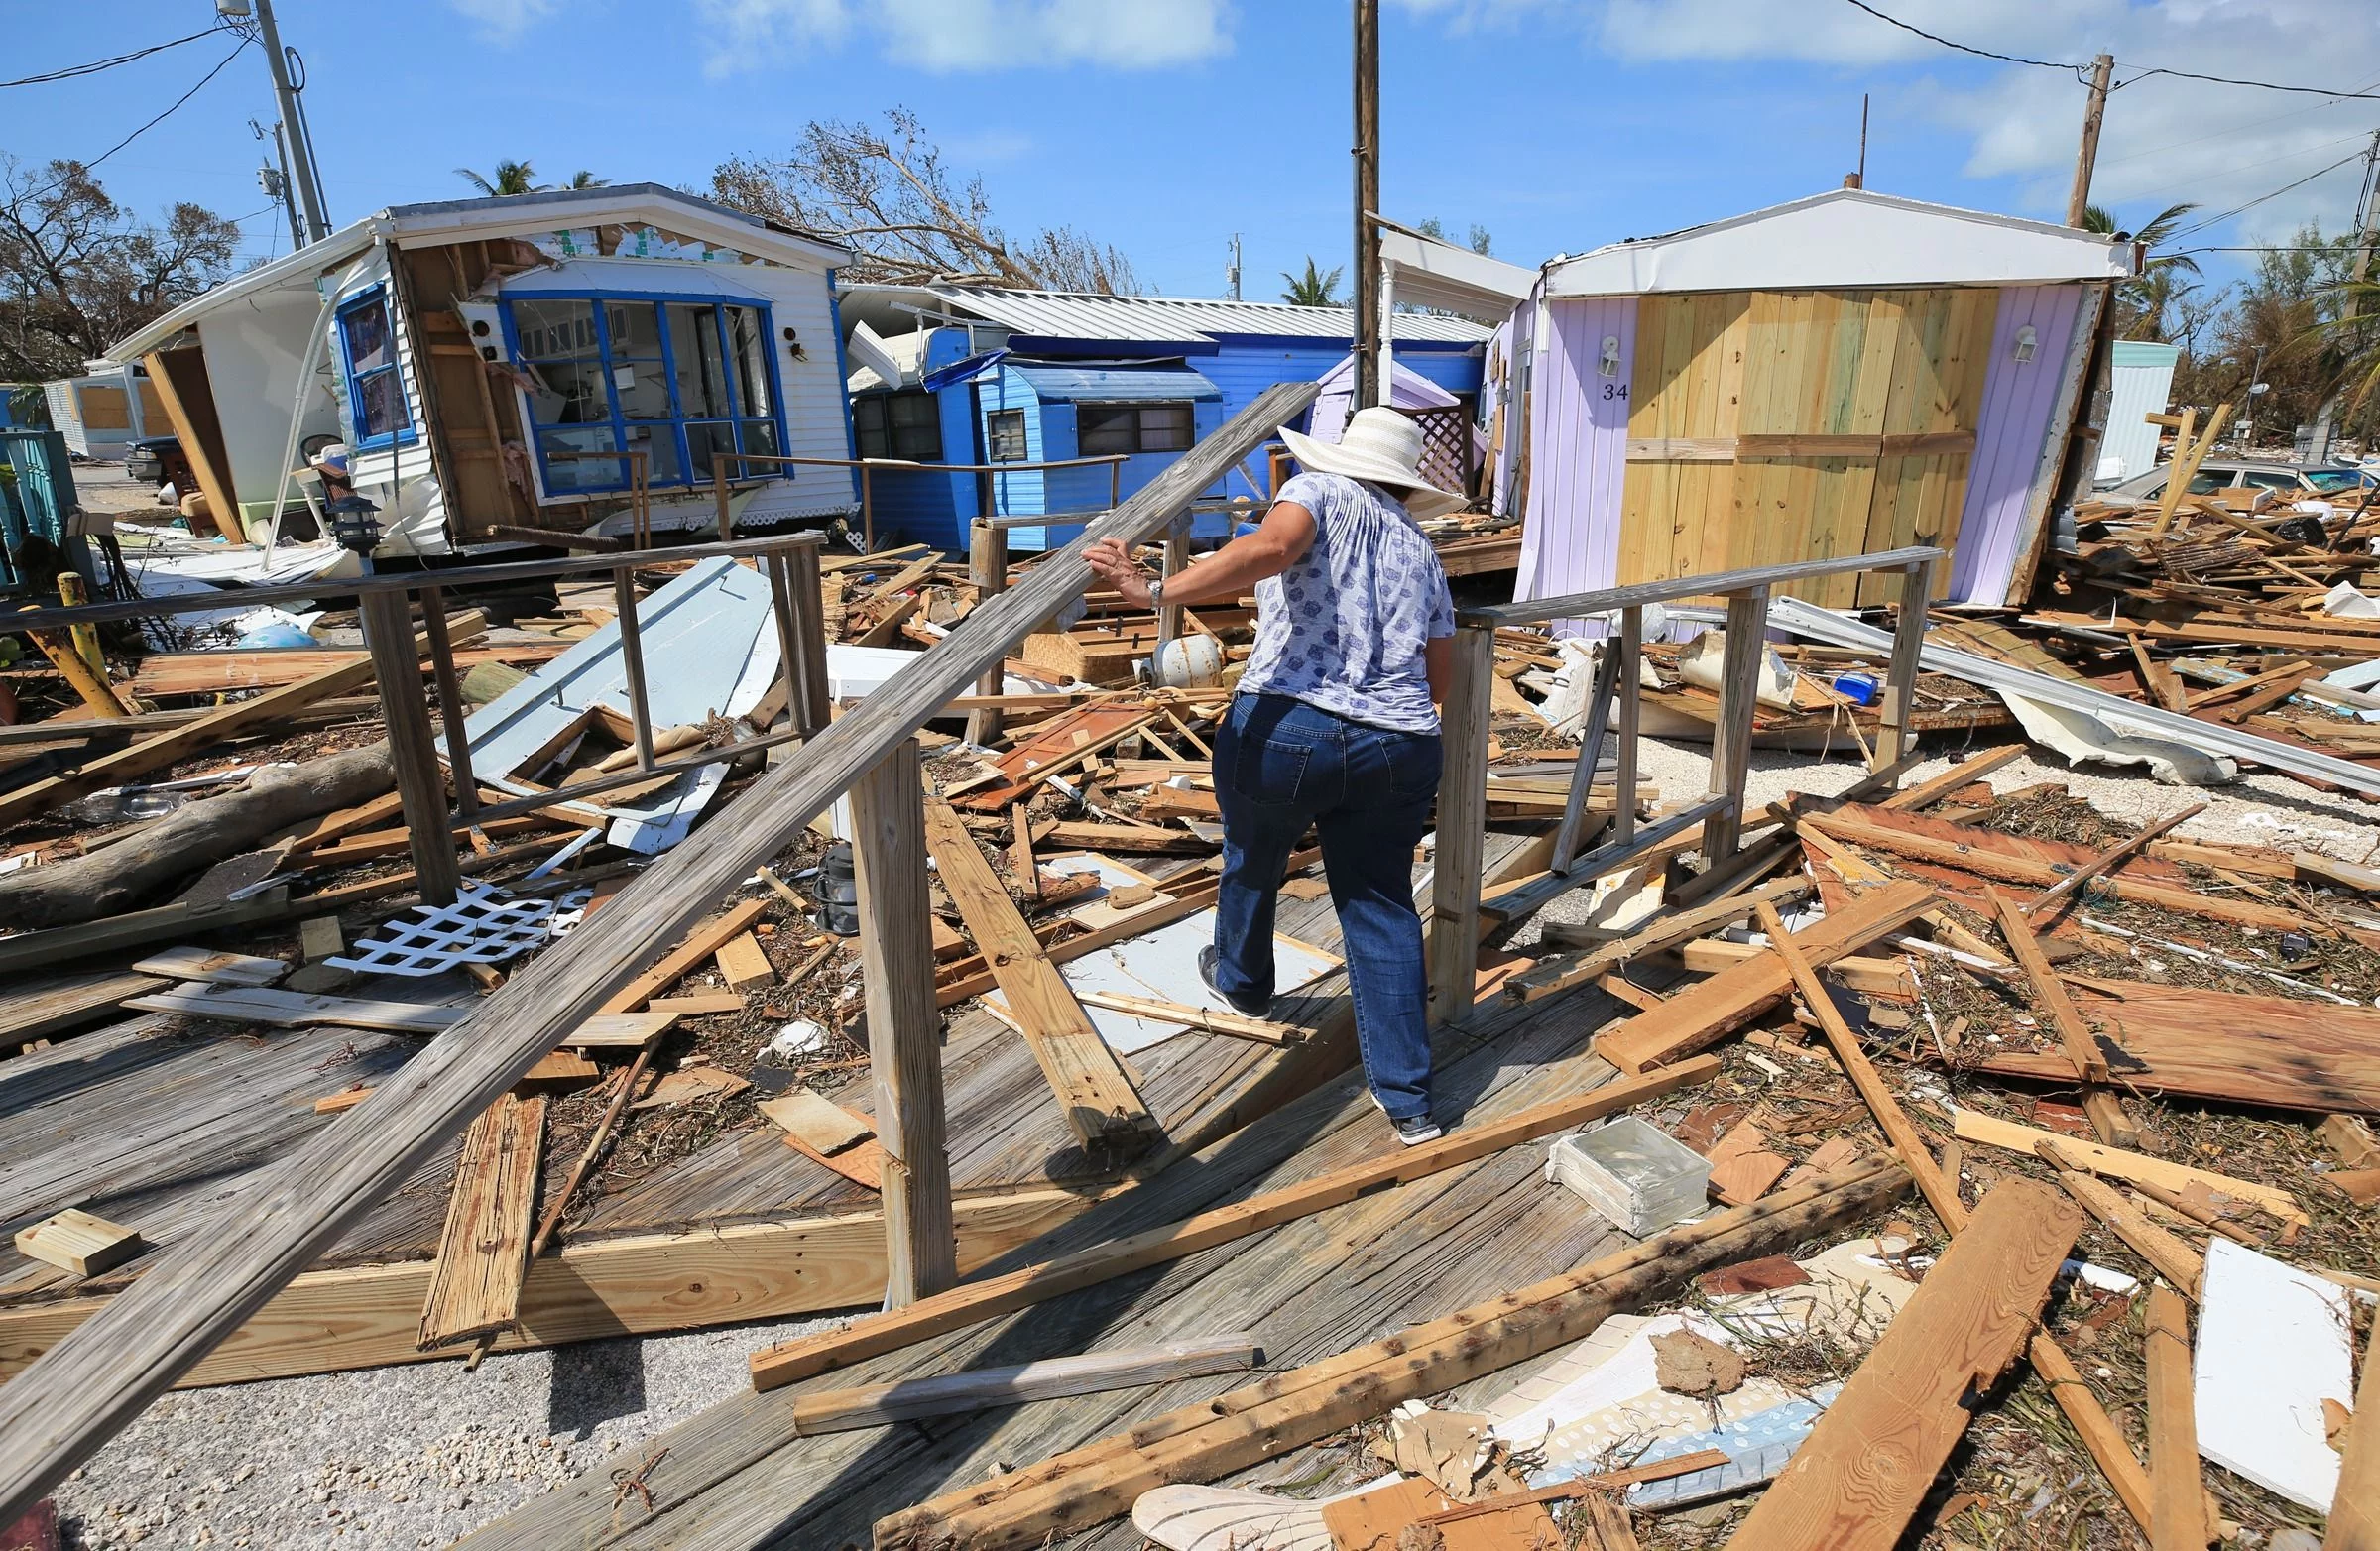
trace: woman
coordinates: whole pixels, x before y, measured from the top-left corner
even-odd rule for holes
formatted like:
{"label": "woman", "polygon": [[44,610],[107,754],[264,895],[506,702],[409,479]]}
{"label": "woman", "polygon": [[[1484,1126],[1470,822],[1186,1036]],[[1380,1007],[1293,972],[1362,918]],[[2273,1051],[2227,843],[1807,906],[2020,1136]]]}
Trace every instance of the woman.
{"label": "woman", "polygon": [[1117,539],[1089,548],[1091,566],[1130,603],[1146,608],[1239,599],[1252,584],[1258,601],[1257,641],[1214,747],[1214,781],[1226,832],[1214,943],[1199,956],[1208,987],[1239,1012],[1261,1016],[1273,1000],[1273,909],[1291,852],[1310,825],[1318,830],[1351,983],[1362,1054],[1372,1096],[1409,1146],[1441,1134],[1431,1116],[1426,972],[1410,875],[1414,848],[1427,826],[1442,767],[1437,707],[1450,675],[1453,609],[1444,572],[1415,520],[1461,508],[1464,499],[1430,487],[1418,470],[1423,436],[1407,417],[1379,408],[1358,411],[1335,446],[1284,428],[1279,435],[1305,471],[1284,484],[1259,527],[1161,583],[1144,572]]}

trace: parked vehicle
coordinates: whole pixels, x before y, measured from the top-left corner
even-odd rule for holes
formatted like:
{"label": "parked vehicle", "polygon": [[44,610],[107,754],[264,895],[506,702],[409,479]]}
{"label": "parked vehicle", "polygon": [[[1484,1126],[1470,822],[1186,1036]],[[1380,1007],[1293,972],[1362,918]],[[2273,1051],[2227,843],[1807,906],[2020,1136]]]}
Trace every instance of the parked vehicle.
{"label": "parked vehicle", "polygon": [[[2208,460],[2202,463],[2188,488],[2191,495],[2211,495],[2221,490],[2245,487],[2271,489],[2283,503],[2319,499],[2352,490],[2364,476],[2364,470],[2345,464],[2300,465],[2281,460]],[[2154,505],[2163,497],[2171,464],[2166,463],[2096,494],[2094,499],[2116,505]]]}
{"label": "parked vehicle", "polygon": [[126,478],[155,486],[170,482],[179,491],[185,493],[195,488],[191,467],[176,435],[137,439],[128,446],[124,464]]}

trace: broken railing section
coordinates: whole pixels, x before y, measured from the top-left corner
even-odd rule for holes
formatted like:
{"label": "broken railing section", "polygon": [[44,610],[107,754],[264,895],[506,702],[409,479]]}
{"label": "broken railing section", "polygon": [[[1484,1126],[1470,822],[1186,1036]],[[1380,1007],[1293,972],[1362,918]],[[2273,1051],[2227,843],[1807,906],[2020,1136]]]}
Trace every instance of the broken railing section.
{"label": "broken railing section", "polygon": [[[148,1273],[0,1388],[0,1519],[12,1521],[238,1327],[430,1156],[763,864],[792,844],[811,821],[876,769],[1040,623],[1083,592],[1092,577],[1082,552],[1095,540],[1144,541],[1314,399],[1312,383],[1273,387],[1014,585],[976,607],[943,642],[813,736],[737,800],[735,821],[703,825],[593,917],[485,1000],[464,1023],[440,1035],[338,1125],[326,1128],[184,1242],[160,1253]],[[489,578],[611,569],[626,556],[480,569]],[[816,542],[803,536],[753,543],[671,550],[670,558],[753,553]],[[158,610],[145,600],[72,613],[116,618]],[[415,578],[376,578],[355,585],[361,591],[420,586]],[[248,599],[269,602],[278,589],[254,589]]]}
{"label": "broken railing section", "polygon": [[[1488,804],[1488,768],[1495,633],[1498,628],[1618,615],[1617,635],[1598,670],[1580,753],[1547,873],[1498,898],[1497,914],[1513,920],[1700,826],[1700,850],[1715,875],[1734,858],[1743,825],[1744,789],[1772,588],[1843,573],[1898,570],[1905,579],[1871,769],[1881,772],[1899,763],[1912,746],[1910,711],[1938,548],[1915,546],[1836,559],[1801,561],[1459,611],[1443,731],[1447,757],[1438,801],[1429,946],[1432,1018],[1439,1023],[1462,1023],[1474,1011],[1475,951],[1482,912],[1480,882]],[[1702,799],[1639,829],[1635,797],[1644,607],[1712,595],[1726,599],[1726,635],[1709,791]],[[1617,707],[1617,807],[1610,840],[1583,854],[1574,854],[1614,703]]]}

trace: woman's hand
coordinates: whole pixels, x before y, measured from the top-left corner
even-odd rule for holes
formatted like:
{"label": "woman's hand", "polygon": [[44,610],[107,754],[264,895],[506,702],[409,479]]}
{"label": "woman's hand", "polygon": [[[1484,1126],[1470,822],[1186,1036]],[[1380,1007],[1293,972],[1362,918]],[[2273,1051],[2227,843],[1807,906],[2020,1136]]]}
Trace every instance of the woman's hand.
{"label": "woman's hand", "polygon": [[1145,608],[1151,604],[1147,577],[1121,540],[1110,538],[1093,543],[1085,552],[1086,559],[1100,579],[1118,592],[1130,606]]}

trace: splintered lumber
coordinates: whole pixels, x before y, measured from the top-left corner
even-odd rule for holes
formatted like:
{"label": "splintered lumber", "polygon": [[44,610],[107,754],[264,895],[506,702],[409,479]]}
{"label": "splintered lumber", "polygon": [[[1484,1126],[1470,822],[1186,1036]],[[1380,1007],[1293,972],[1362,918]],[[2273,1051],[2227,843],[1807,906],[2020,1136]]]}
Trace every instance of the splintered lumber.
{"label": "splintered lumber", "polygon": [[2018,743],[2003,746],[1952,766],[1948,771],[1923,782],[1885,797],[1881,805],[1890,809],[1913,811],[1921,810],[2025,755],[2030,746]]}
{"label": "splintered lumber", "polygon": [[1077,990],[1075,995],[1082,1005],[1124,1013],[1140,1017],[1176,1023],[1214,1033],[1278,1045],[1302,1043],[1309,1032],[1301,1026],[1222,1011],[1113,993]]}
{"label": "splintered lumber", "polygon": [[[566,1036],[562,1044],[573,1048],[644,1049],[671,1028],[681,1014],[678,1011],[654,1006],[642,1013],[598,1014],[588,1019]],[[736,1009],[741,1011],[741,999],[736,1000]]]}
{"label": "splintered lumber", "polygon": [[876,1135],[871,1122],[806,1088],[799,1088],[758,1105],[758,1112],[820,1155],[831,1156],[854,1147]]}
{"label": "splintered lumber", "polygon": [[1052,964],[955,811],[938,797],[925,800],[926,842],[944,887],[986,958],[1016,1024],[1078,1136],[1086,1143],[1110,1142],[1154,1132],[1155,1122],[1062,976]]}
{"label": "splintered lumber", "polygon": [[669,954],[604,1001],[599,1012],[618,1013],[641,1011],[652,999],[715,954],[727,942],[748,929],[767,912],[765,900],[743,900],[721,916],[696,928]]}
{"label": "splintered lumber", "polygon": [[[1793,941],[1770,922],[1771,939],[1783,939],[1781,952],[1804,1002],[1811,1008],[1842,1066],[1925,1199],[1947,1230],[1956,1236],[1971,1219],[1957,1190],[1955,1172],[1939,1164],[1866,1055],[1811,966],[1794,950]],[[2084,1442],[2125,1509],[2145,1529],[2149,1522],[2150,1485],[2122,1432],[2087,1387],[2067,1353],[2047,1331],[2033,1333],[2027,1351],[2035,1371]]]}
{"label": "splintered lumber", "polygon": [[1062,549],[1043,558],[1012,587],[976,606],[940,643],[824,729],[655,863],[630,888],[477,1005],[473,1017],[413,1058],[403,1083],[386,1087],[346,1122],[323,1127],[293,1151],[267,1182],[245,1192],[159,1255],[149,1274],[52,1347],[0,1391],[0,1523],[19,1515],[384,1199],[566,1033],[594,1012],[634,1010],[651,989],[626,1006],[611,1007],[661,949],[693,928],[757,867],[793,845],[842,792],[1091,581],[1085,548],[1104,539],[1141,542],[1314,399],[1316,385],[1296,382],[1268,389]]}
{"label": "splintered lumber", "polygon": [[[89,761],[76,770],[31,784],[0,797],[0,828],[87,793],[175,764],[244,730],[268,725],[313,702],[350,691],[373,681],[376,672],[367,656],[300,681],[224,707],[201,719]],[[475,612],[448,620],[449,640],[458,645],[477,639],[484,630],[484,618]],[[428,650],[427,635],[416,635],[412,646],[416,658]]]}
{"label": "splintered lumber", "polygon": [[1722,899],[1662,916],[1627,936],[1579,953],[1549,957],[1504,983],[1504,995],[1509,1001],[1535,1001],[1595,980],[1610,969],[1698,938],[1714,930],[1748,919],[1757,901],[1778,901],[1810,892],[1808,883],[1798,877],[1768,882]]}
{"label": "splintered lumber", "polygon": [[190,982],[128,999],[124,1005],[137,1010],[283,1027],[329,1025],[359,1027],[406,1034],[436,1035],[462,1020],[470,1010],[463,1008],[293,992],[269,987]]}
{"label": "splintered lumber", "polygon": [[1245,1370],[1261,1361],[1261,1346],[1252,1336],[1237,1334],[1107,1352],[807,1394],[793,1400],[790,1410],[794,1433],[806,1436],[1063,1397]]}
{"label": "splintered lumber", "polygon": [[753,933],[748,930],[737,934],[721,945],[714,956],[721,975],[731,991],[743,994],[774,985],[776,979],[774,967]]}
{"label": "splintered lumber", "polygon": [[422,1313],[418,1346],[425,1351],[510,1327],[519,1317],[542,1142],[545,1101],[541,1096],[522,1100],[509,1093],[500,1096],[468,1133],[459,1155],[448,1210]]}
{"label": "splintered lumber", "polygon": [[2345,1436],[2338,1483],[2329,1511],[2323,1551],[2380,1551],[2380,1425],[2372,1425],[2380,1416],[2380,1321],[2376,1321],[2364,1354],[2354,1412],[2357,1421],[2351,1423]]}
{"label": "splintered lumber", "polygon": [[280,959],[192,947],[178,947],[149,955],[132,965],[136,972],[175,980],[205,982],[227,986],[268,987],[282,978],[290,967]]}
{"label": "splintered lumber", "polygon": [[1416,1396],[1431,1394],[1527,1360],[1590,1333],[1610,1315],[1672,1293],[1701,1271],[1777,1251],[1864,1214],[1907,1187],[1907,1174],[1880,1158],[1676,1230],[1576,1269],[1230,1393],[1137,1423],[1129,1432],[960,1490],[876,1521],[875,1542],[880,1551],[962,1545],[983,1551],[1042,1545],[1124,1514],[1141,1492],[1167,1483],[1211,1480],[1330,1435]]}
{"label": "splintered lumber", "polygon": [[2368,1126],[2356,1116],[2332,1115],[2324,1120],[2317,1132],[2343,1169],[2362,1170],[2380,1167],[2380,1140],[2376,1140]]}
{"label": "splintered lumber", "polygon": [[2012,901],[1986,886],[1985,894],[1994,909],[2014,962],[2023,970],[2038,1003],[2042,1006],[2059,1035],[2078,1076],[2086,1083],[2098,1085],[2108,1082],[2110,1068],[2090,1029],[2073,1004],[2058,976],[2049,964],[2021,909]]}
{"label": "splintered lumber", "polygon": [[1036,1304],[1145,1267],[1168,1262],[1355,1200],[1376,1189],[1416,1180],[1703,1082],[1717,1074],[1718,1060],[1701,1057],[1522,1110],[1499,1121],[1462,1131],[1178,1222],[926,1298],[901,1309],[860,1319],[841,1330],[805,1337],[755,1353],[749,1361],[755,1389],[772,1389]]}
{"label": "splintered lumber", "polygon": [[[1752,1021],[1784,997],[1794,982],[1783,961],[1772,951],[1726,970],[1672,997],[1658,1012],[1642,1013],[1594,1039],[1595,1052],[1631,1074],[1700,1050]],[[1933,907],[1934,892],[1920,883],[1900,883],[1871,891],[1843,910],[1830,914],[1794,937],[1803,958],[1817,967],[1850,954],[1878,936],[1901,927]]]}
{"label": "splintered lumber", "polygon": [[2151,1540],[2154,1551],[2202,1551],[2209,1538],[2197,1437],[2188,1311],[2173,1289],[2156,1285],[2149,1292],[2145,1345],[2151,1484]]}
{"label": "splintered lumber", "polygon": [[2147,849],[2157,838],[2205,809],[2206,803],[2197,803],[2156,820],[2131,837],[2107,848],[2024,904],[2021,911],[2028,917],[2036,915],[2082,887],[2135,852]]}
{"label": "splintered lumber", "polygon": [[1728,1543],[1742,1551],[1891,1551],[1963,1433],[1974,1401],[2024,1350],[2054,1279],[2082,1226],[2082,1212],[2052,1188],[2032,1181],[2010,1179],[1990,1191],[1819,1421]]}
{"label": "splintered lumber", "polygon": [[13,1240],[20,1253],[79,1276],[93,1276],[140,1255],[148,1248],[137,1231],[79,1209],[67,1209],[17,1232]]}
{"label": "splintered lumber", "polygon": [[2149,1155],[2119,1149],[1999,1119],[1964,1106],[1954,1112],[1954,1133],[1958,1138],[2035,1155],[2043,1140],[2052,1143],[2071,1160],[2094,1173],[2134,1182],[2153,1183],[2177,1192],[2186,1192],[2193,1183],[2202,1183],[2214,1192],[2254,1203],[2288,1223],[2304,1224],[2309,1220],[2289,1192]]}
{"label": "splintered lumber", "polygon": [[2157,1225],[2106,1184],[2081,1171],[2056,1143],[2046,1141],[2038,1145],[2037,1154],[2057,1168],[2061,1184],[2071,1195],[2165,1278],[2195,1302],[2199,1299],[2204,1270],[2204,1254]]}

